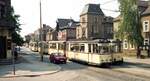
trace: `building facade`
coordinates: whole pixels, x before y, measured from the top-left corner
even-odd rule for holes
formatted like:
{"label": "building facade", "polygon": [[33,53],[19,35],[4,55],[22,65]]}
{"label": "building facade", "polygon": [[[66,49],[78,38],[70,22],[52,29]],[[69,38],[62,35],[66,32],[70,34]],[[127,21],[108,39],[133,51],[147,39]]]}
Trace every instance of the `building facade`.
{"label": "building facade", "polygon": [[104,38],[107,39],[113,39],[113,18],[111,17],[104,17],[104,23],[103,21],[104,31]]}
{"label": "building facade", "polygon": [[84,40],[97,39],[112,39],[113,37],[112,32],[111,34],[113,27],[113,18],[111,17],[106,17],[100,7],[100,4],[87,4],[83,9],[82,13],[80,15],[80,23],[77,27],[76,30],[77,34],[76,32],[76,38],[79,39],[83,40],[86,39]]}
{"label": "building facade", "polygon": [[77,31],[80,31],[78,32],[77,33],[77,39],[89,39],[98,38],[102,38],[104,37],[103,32],[104,34],[104,26],[102,25],[104,18],[104,14],[100,8],[99,4],[87,4],[83,9],[82,13],[80,15],[80,25],[78,29],[77,27]]}
{"label": "building facade", "polygon": [[[138,3],[139,12],[141,16],[142,30],[141,29],[142,35],[144,39],[143,46],[145,44],[149,44],[149,38],[150,34],[149,33],[149,28],[148,30],[149,26],[149,17],[148,13],[150,9],[148,7],[148,1],[143,1],[139,0]],[[136,53],[136,49],[135,45],[131,43],[125,38],[122,39],[123,44],[123,48],[124,54],[134,55],[135,57]],[[119,29],[122,18],[120,15],[113,20],[113,27],[114,35],[114,39],[120,39],[121,40],[117,35],[117,33]]]}
{"label": "building facade", "polygon": [[144,39],[144,45],[150,45],[150,0],[149,3],[148,7],[142,14],[141,20],[142,24],[142,35]]}
{"label": "building facade", "polygon": [[55,29],[49,29],[49,31],[47,33],[46,37],[46,41],[53,41],[57,40],[57,33]]}
{"label": "building facade", "polygon": [[10,21],[8,17],[11,15],[11,0],[0,0],[0,59],[8,59],[12,58],[12,53],[11,55],[12,51],[12,43],[11,32],[14,28],[13,22]]}
{"label": "building facade", "polygon": [[58,40],[65,41],[69,40],[76,39],[76,29],[78,22],[76,22],[72,19],[59,19],[58,18],[57,23],[59,27],[58,36]]}

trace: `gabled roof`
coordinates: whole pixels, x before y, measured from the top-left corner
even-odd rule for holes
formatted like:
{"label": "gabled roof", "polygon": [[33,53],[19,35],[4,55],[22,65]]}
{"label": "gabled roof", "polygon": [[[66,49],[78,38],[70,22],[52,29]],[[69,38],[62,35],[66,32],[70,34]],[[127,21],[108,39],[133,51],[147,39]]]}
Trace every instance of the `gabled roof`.
{"label": "gabled roof", "polygon": [[118,16],[115,18],[114,18],[113,22],[120,21],[122,18],[120,14],[119,16]]}
{"label": "gabled roof", "polygon": [[110,16],[105,16],[104,19],[103,23],[113,23],[113,20],[114,18]]}
{"label": "gabled roof", "polygon": [[59,19],[58,18],[57,23],[59,27],[59,29],[74,28],[75,28],[77,24],[77,22],[72,19]]}
{"label": "gabled roof", "polygon": [[142,16],[149,15],[150,15],[150,6],[143,12]]}
{"label": "gabled roof", "polygon": [[100,4],[86,4],[88,5],[84,5],[86,6],[84,7],[82,12],[81,15],[87,14],[98,15],[104,15],[103,11],[100,9]]}
{"label": "gabled roof", "polygon": [[148,6],[146,10],[142,13],[142,16],[150,15],[150,1],[147,1]]}
{"label": "gabled roof", "polygon": [[75,21],[72,19],[58,19],[57,22],[60,28],[68,25],[68,23],[73,22]]}
{"label": "gabled roof", "polygon": [[148,1],[139,0],[138,2],[138,6],[141,7],[147,7],[148,5]]}

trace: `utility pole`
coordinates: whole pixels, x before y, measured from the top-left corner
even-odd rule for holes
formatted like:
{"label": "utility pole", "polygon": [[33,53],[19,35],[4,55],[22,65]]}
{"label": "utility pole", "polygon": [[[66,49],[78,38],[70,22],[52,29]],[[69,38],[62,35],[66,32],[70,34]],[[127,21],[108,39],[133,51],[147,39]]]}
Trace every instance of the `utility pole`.
{"label": "utility pole", "polygon": [[40,49],[41,61],[43,61],[43,50],[42,37],[42,33],[43,35],[42,30],[42,11],[41,4],[41,0],[40,1],[40,40],[41,42]]}

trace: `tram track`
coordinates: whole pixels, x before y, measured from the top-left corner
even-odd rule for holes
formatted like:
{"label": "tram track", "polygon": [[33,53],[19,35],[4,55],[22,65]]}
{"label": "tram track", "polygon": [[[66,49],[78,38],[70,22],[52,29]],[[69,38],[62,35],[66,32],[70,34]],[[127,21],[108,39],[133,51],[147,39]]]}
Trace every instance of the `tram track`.
{"label": "tram track", "polygon": [[[71,62],[71,63],[66,64],[68,65],[62,65],[62,71],[68,70],[72,70],[76,72],[80,77],[78,78],[85,78],[83,77],[88,76],[92,78],[96,78],[96,80],[91,80],[94,81],[149,81],[150,79],[150,77],[146,77],[141,75],[142,76],[138,75],[135,75],[127,72],[117,71],[119,70],[114,70],[110,67],[111,68],[102,68],[94,66],[84,65],[76,63]],[[78,79],[76,80],[72,80],[75,81],[83,81]],[[71,79],[70,81],[72,81]]]}
{"label": "tram track", "polygon": [[87,68],[88,71],[92,71],[99,74],[102,74],[109,77],[113,78],[117,78],[118,80],[125,81],[149,81],[150,79],[150,77],[139,75],[134,74],[126,72],[115,70],[114,70],[110,68],[111,69],[107,68],[105,68],[91,67],[91,66]]}

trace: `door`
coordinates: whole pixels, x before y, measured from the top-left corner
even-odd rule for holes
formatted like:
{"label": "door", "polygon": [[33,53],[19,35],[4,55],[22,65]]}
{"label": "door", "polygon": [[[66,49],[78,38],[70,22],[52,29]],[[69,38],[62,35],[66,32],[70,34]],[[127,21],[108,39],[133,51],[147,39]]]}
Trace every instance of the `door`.
{"label": "door", "polygon": [[0,36],[0,59],[6,59],[6,37],[2,36]]}

